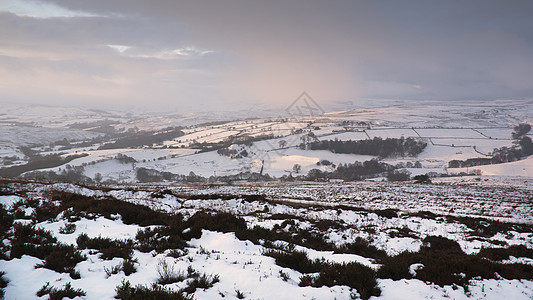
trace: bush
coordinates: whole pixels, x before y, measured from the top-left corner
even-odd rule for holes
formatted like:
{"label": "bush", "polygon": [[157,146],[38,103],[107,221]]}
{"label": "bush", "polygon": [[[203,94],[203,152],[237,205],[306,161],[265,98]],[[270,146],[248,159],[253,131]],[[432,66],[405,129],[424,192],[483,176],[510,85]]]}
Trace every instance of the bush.
{"label": "bush", "polygon": [[290,279],[290,275],[288,273],[284,272],[281,270],[280,269],[279,274],[280,278],[284,281],[286,282]]}
{"label": "bush", "polygon": [[159,277],[157,280],[157,283],[162,285],[169,284],[177,282],[180,282],[186,279],[187,277],[185,273],[175,271],[173,266],[168,263],[165,259],[162,259],[158,261],[157,270]]}
{"label": "bush", "polygon": [[44,263],[36,265],[36,269],[42,267],[62,273],[69,273],[73,279],[79,279],[80,277],[79,273],[74,270],[75,266],[80,262],[87,258],[81,254],[81,252],[71,245],[58,244],[54,246],[49,254],[45,258]]}
{"label": "bush", "polygon": [[509,258],[510,256],[519,257],[533,258],[533,249],[528,248],[523,245],[514,245],[507,248],[484,248],[479,251],[478,256],[487,258],[492,260],[501,261]]}
{"label": "bush", "polygon": [[24,254],[42,259],[44,259],[47,255],[51,253],[53,247],[57,240],[56,238],[52,236],[51,232],[31,225],[25,225],[18,223],[14,225],[14,231],[11,243],[11,249],[10,258],[20,258]]}
{"label": "bush", "polygon": [[275,250],[269,249],[262,254],[268,256],[275,258],[276,264],[282,267],[290,268],[298,271],[302,273],[312,273],[317,272],[321,269],[323,262],[318,260],[310,260],[307,255],[306,251],[295,250],[292,248],[287,251],[279,250]]}
{"label": "bush", "polygon": [[382,293],[377,285],[376,274],[373,269],[355,262],[354,262],[340,264],[332,263],[327,263],[323,264],[317,276],[313,276],[307,275],[302,277],[299,286],[306,286],[319,287],[326,286],[331,287],[337,285],[345,285],[356,289],[360,295],[362,299],[368,299],[372,296],[378,296]]}
{"label": "bush", "polygon": [[4,299],[5,293],[4,288],[7,287],[9,281],[3,277],[6,274],[4,273],[6,272],[0,271],[0,299]]}
{"label": "bush", "polygon": [[243,218],[237,217],[235,215],[228,213],[218,213],[213,215],[202,212],[198,212],[186,221],[187,226],[192,228],[203,229],[222,232],[235,232],[245,230],[247,229],[246,222]]}
{"label": "bush", "polygon": [[427,174],[423,174],[425,175],[417,175],[413,177],[415,183],[431,183],[431,180]]}
{"label": "bush", "polygon": [[378,249],[372,245],[366,240],[358,236],[353,242],[344,244],[336,249],[334,253],[343,253],[356,254],[364,257],[375,258],[375,259],[380,258],[387,257],[387,253],[383,250]]}
{"label": "bush", "polygon": [[129,281],[123,281],[121,285],[116,287],[115,291],[116,291],[115,299],[130,300],[143,300],[147,299],[170,300],[191,300],[194,298],[192,296],[188,296],[181,292],[174,291],[160,286],[156,284],[152,284],[152,286],[148,287],[143,285],[139,285],[132,287]]}
{"label": "bush", "polygon": [[412,278],[409,268],[414,263],[420,262],[415,254],[411,252],[402,252],[395,256],[391,257],[386,257],[379,260],[382,265],[377,272],[378,277],[385,279],[399,280],[405,278],[407,279]]}
{"label": "bush", "polygon": [[373,210],[372,212],[378,215],[378,216],[391,219],[392,218],[396,218],[399,216],[398,213],[398,209],[383,209],[381,210]]}
{"label": "bush", "polygon": [[410,172],[406,171],[394,170],[387,173],[387,180],[390,181],[409,181],[410,179]]}
{"label": "bush", "polygon": [[115,240],[108,238],[97,237],[95,238],[89,238],[85,233],[78,236],[77,240],[76,240],[79,248],[84,249],[95,249],[101,251],[100,258],[107,260],[112,259],[116,257],[127,259],[131,259],[133,252],[132,248],[134,243],[130,240],[123,241],[121,240]]}
{"label": "bush", "polygon": [[49,220],[54,220],[57,216],[61,210],[60,210],[59,206],[55,205],[52,201],[44,200],[43,201],[40,205],[35,208],[33,215],[34,219],[38,222],[43,222]]}
{"label": "bush", "polygon": [[239,290],[235,290],[236,294],[236,297],[239,299],[245,299],[245,297],[244,293]]}
{"label": "bush", "polygon": [[175,225],[165,226],[154,228],[139,229],[136,235],[136,249],[143,252],[149,252],[153,250],[159,253],[163,252],[168,249],[184,249],[186,245],[186,242],[181,236],[184,229],[183,225],[173,224]]}
{"label": "bush", "polygon": [[514,231],[521,233],[528,233],[533,232],[533,224],[522,224],[502,222],[500,221],[482,218],[466,217],[460,217],[446,216],[447,222],[454,221],[464,224],[469,228],[474,231],[469,234],[484,237],[489,238],[493,236],[499,232],[503,232]]}
{"label": "bush", "polygon": [[513,139],[517,139],[522,136],[523,136],[528,133],[531,129],[531,125],[527,123],[522,123],[514,127],[514,132],[513,130],[512,137]]}
{"label": "bush", "polygon": [[74,269],[77,264],[86,259],[74,246],[57,243],[57,239],[53,237],[50,231],[30,225],[15,224],[13,238],[11,242],[11,258],[19,258],[23,255],[27,255],[39,258],[44,260],[44,262],[36,266],[50,269],[62,273],[69,273],[73,279],[79,278],[79,274]]}
{"label": "bush", "polygon": [[107,276],[110,277],[114,274],[118,274],[122,270],[126,276],[128,276],[137,271],[135,265],[137,261],[136,259],[124,259],[122,263],[109,269],[108,270],[105,266],[104,268],[104,272],[105,270]]}
{"label": "bush", "polygon": [[0,238],[4,239],[8,235],[8,231],[9,231],[13,224],[13,216],[5,209],[4,209],[3,205],[0,205]]}
{"label": "bush", "polygon": [[[9,232],[13,224],[13,217],[8,211],[4,209],[3,205],[0,205],[0,241],[2,241],[7,238],[8,238],[9,234]],[[6,259],[8,258],[6,254],[8,251],[9,247],[0,242],[0,259]]]}
{"label": "bush", "polygon": [[109,197],[103,199],[99,199],[74,193],[54,190],[48,196],[51,200],[60,201],[60,206],[49,205],[46,209],[42,208],[36,209],[36,214],[39,210],[39,221],[47,220],[51,218],[55,218],[59,212],[72,208],[75,213],[79,213],[83,212],[90,213],[99,214],[107,218],[112,219],[112,215],[120,214],[125,224],[137,224],[141,226],[156,225],[164,225],[168,219],[168,214],[155,211],[145,206],[122,201]]}
{"label": "bush", "polygon": [[389,231],[389,234],[391,238],[396,238],[409,237],[414,239],[418,239],[419,238],[418,233],[415,232],[410,229],[409,228],[407,225],[402,226],[404,227],[395,228]]}
{"label": "bush", "polygon": [[135,259],[124,259],[122,265],[122,269],[126,276],[128,276],[136,272],[137,270],[135,266],[135,263],[138,261]]}
{"label": "bush", "polygon": [[193,293],[199,288],[203,289],[207,289],[213,287],[214,284],[220,281],[219,276],[217,275],[211,275],[201,274],[203,275],[198,275],[193,278],[188,284],[189,285],[180,291],[182,291],[188,293]]}
{"label": "bush", "polygon": [[428,236],[423,239],[423,244],[421,248],[422,250],[431,251],[439,251],[452,252],[463,253],[463,252],[460,246],[456,241],[450,240],[441,236]]}
{"label": "bush", "polygon": [[114,266],[109,269],[108,268],[104,266],[104,270],[107,276],[107,278],[111,277],[112,275],[117,274],[121,271],[122,271],[122,264],[121,264]]}
{"label": "bush", "polygon": [[59,229],[59,232],[63,234],[71,234],[75,232],[76,228],[76,224],[72,223],[66,223],[64,226]]}
{"label": "bush", "polygon": [[45,295],[49,295],[49,300],[59,300],[65,297],[72,299],[76,297],[86,296],[86,293],[81,289],[73,289],[69,281],[62,289],[59,289],[54,287],[50,287],[50,283],[48,281],[36,294],[39,298]]}
{"label": "bush", "polygon": [[[533,279],[533,266],[521,264],[507,264],[497,263],[483,258],[479,255],[467,255],[462,251],[457,243],[442,237],[437,237],[431,236],[424,239],[424,243],[419,252],[404,252],[392,257],[387,257],[379,261],[383,265],[378,271],[379,278],[389,278],[394,280],[398,280],[404,278],[415,278],[437,284],[441,286],[456,284],[468,288],[469,280],[475,277],[488,278],[492,278],[496,279],[501,276],[507,279]],[[416,263],[420,263],[425,266],[418,270],[415,277],[409,271],[409,267]],[[493,253],[490,251],[481,254]]]}

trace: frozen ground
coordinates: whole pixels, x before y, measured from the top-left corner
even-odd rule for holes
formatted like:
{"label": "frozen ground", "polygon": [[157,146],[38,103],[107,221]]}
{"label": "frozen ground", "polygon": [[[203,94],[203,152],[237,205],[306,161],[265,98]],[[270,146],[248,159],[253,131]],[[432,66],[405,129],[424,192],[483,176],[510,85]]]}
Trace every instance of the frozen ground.
{"label": "frozen ground", "polygon": [[[274,245],[283,249],[290,243],[311,258],[338,264],[356,262],[377,272],[388,262],[382,256],[392,258],[405,251],[420,253],[425,247],[425,238],[440,237],[457,244],[462,254],[473,260],[486,249],[525,247],[525,251],[497,262],[503,265],[517,264],[517,270],[533,266],[533,230],[533,157],[510,163],[474,167],[482,176],[436,178],[429,184],[383,182],[383,177],[361,182],[245,182],[198,184],[179,184],[172,182],[138,184],[136,174],[140,168],[185,175],[193,173],[205,177],[231,175],[246,171],[267,174],[277,177],[294,173],[293,165],[301,165],[300,175],[314,168],[332,172],[333,166],[316,165],[325,159],[337,165],[369,160],[377,157],[305,150],[298,147],[304,138],[351,140],[414,137],[429,143],[419,156],[382,159],[389,164],[420,162],[421,168],[406,168],[411,174],[471,172],[473,168],[446,169],[448,162],[455,159],[484,158],[495,148],[512,146],[511,132],[518,123],[532,123],[533,101],[491,101],[487,102],[392,102],[388,105],[361,108],[343,107],[341,111],[309,116],[275,114],[258,110],[238,113],[163,113],[145,114],[108,112],[80,109],[20,106],[6,108],[0,116],[0,162],[4,167],[26,164],[27,158],[20,147],[25,146],[43,154],[88,154],[67,164],[83,168],[84,175],[94,179],[102,174],[103,185],[85,186],[63,183],[51,184],[5,180],[0,183],[0,202],[17,224],[30,224],[49,231],[60,243],[77,246],[76,240],[82,233],[90,237],[134,241],[131,257],[137,272],[128,275],[119,268],[128,260],[120,257],[104,260],[96,249],[79,249],[86,258],[74,266],[81,278],[46,268],[34,268],[45,260],[27,254],[17,258],[9,257],[15,227],[12,223],[2,232],[0,270],[9,282],[5,290],[5,299],[35,299],[37,291],[49,282],[52,287],[63,288],[68,282],[87,293],[76,299],[113,299],[119,286],[128,280],[133,286],[156,284],[162,264],[182,275],[191,267],[196,273],[219,278],[211,287],[199,288],[190,294],[196,299],[346,299],[362,297],[357,288],[341,283],[320,287],[300,286],[302,276],[319,274],[299,271],[294,267],[283,266],[267,253]],[[242,238],[237,230],[219,229],[225,222],[206,224],[182,248],[142,252],[137,239],[138,231],[166,227],[157,222],[141,225],[119,211],[108,214],[83,211],[71,219],[72,207],[54,217],[42,218],[43,204],[58,205],[64,200],[61,195],[88,200],[106,201],[112,199],[147,207],[160,213],[178,215],[189,221],[199,213],[226,214],[242,219],[247,228],[275,232],[275,238]],[[389,276],[377,277],[377,284],[382,294],[375,299],[533,299],[533,282],[531,276],[503,277],[497,273],[469,278],[464,287],[421,279],[415,273],[425,265],[417,263],[407,266],[411,275],[393,279]],[[180,125],[185,135],[158,144],[107,150],[97,150],[103,143],[63,150],[48,144],[65,140],[76,143],[105,136],[84,125],[107,121],[115,130],[154,131]],[[231,137],[261,137],[271,137],[234,148],[248,151],[245,157],[233,158],[198,148],[198,144],[221,142]],[[189,288],[194,276],[163,286],[174,291]],[[373,251],[347,250],[341,247],[358,241]],[[40,171],[60,172],[67,168],[66,164]],[[178,234],[186,236],[192,228],[181,228]],[[126,162],[116,158],[120,154],[132,159]],[[455,276],[467,276],[459,271]]]}
{"label": "frozen ground", "polygon": [[[18,213],[14,223],[31,224],[49,231],[62,243],[76,246],[76,237],[85,232],[90,238],[135,239],[138,230],[146,227],[135,224],[125,224],[120,213],[106,217],[90,214],[78,219],[68,219],[64,213],[47,220],[35,221],[36,211],[26,200],[54,201],[58,206],[60,193],[70,193],[102,200],[112,198],[187,217],[200,212],[225,213],[244,218],[248,228],[256,226],[270,230],[278,230],[297,233],[301,230],[319,233],[329,242],[339,246],[360,238],[391,256],[404,251],[419,251],[426,236],[441,236],[458,243],[464,254],[476,255],[482,248],[500,248],[512,245],[523,245],[533,250],[533,232],[523,229],[532,224],[532,187],[522,178],[466,177],[441,180],[433,184],[420,185],[371,182],[332,184],[310,183],[218,185],[130,185],[125,189],[118,186],[104,189],[66,184],[41,184],[4,181],[1,186],[4,195],[0,197],[0,203],[8,210],[17,207]],[[74,289],[82,289],[87,294],[76,299],[111,299],[116,295],[115,288],[127,280],[133,285],[140,284],[150,285],[158,280],[162,264],[166,264],[176,273],[186,273],[189,267],[202,274],[217,275],[220,280],[211,287],[197,289],[192,295],[196,299],[345,299],[359,298],[357,289],[341,284],[330,287],[300,287],[299,282],[304,273],[277,264],[274,258],[265,255],[266,246],[236,237],[236,233],[204,229],[198,237],[190,239],[178,256],[167,250],[163,252],[142,252],[135,248],[132,254],[137,272],[127,276],[122,270],[115,274],[108,273],[114,267],[122,264],[123,258],[102,259],[96,250],[81,250],[87,258],[75,266],[81,277],[73,280],[69,275],[44,268],[34,268],[44,260],[28,255],[11,259],[0,259],[0,269],[9,282],[5,290],[5,299],[34,299],[37,291],[48,282],[54,287],[61,288],[70,282]],[[533,295],[533,280],[475,278],[468,282],[468,291],[454,285],[439,285],[414,278],[396,280],[384,278],[376,279],[381,295],[370,299],[500,299],[504,296],[510,299],[531,299]],[[306,252],[310,259],[316,258],[337,263],[356,262],[375,270],[381,267],[376,259],[362,255],[319,250],[304,244],[295,248]],[[187,287],[191,279],[165,285],[167,289],[179,290]],[[510,257],[509,261],[533,266],[533,258]],[[75,230],[66,234],[59,231],[68,224],[74,224]],[[508,222],[509,226],[489,222],[495,219]],[[10,245],[9,232],[2,245]]]}

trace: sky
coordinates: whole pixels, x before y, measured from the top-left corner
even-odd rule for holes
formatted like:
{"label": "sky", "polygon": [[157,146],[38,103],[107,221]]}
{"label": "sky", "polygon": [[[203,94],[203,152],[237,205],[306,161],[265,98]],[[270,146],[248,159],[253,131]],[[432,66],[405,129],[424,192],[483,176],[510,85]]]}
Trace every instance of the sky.
{"label": "sky", "polygon": [[533,1],[505,0],[436,1],[281,0],[259,1],[255,0],[195,1],[161,0],[0,0],[0,103],[33,103],[49,105],[79,105],[102,108],[136,107],[147,109],[232,109],[244,105],[288,105],[305,90],[318,102],[342,101],[421,100],[533,99]]}

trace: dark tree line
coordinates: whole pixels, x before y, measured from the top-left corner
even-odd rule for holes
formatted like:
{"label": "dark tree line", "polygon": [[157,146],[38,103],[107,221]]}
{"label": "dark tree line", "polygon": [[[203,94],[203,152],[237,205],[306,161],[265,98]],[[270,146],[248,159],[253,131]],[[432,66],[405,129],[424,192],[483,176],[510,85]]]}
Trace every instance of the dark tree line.
{"label": "dark tree line", "polygon": [[230,182],[242,180],[257,180],[268,181],[273,179],[267,174],[263,175],[258,173],[246,172],[242,172],[237,174],[231,175],[220,176],[214,177],[216,176],[205,177],[198,175],[191,171],[189,175],[185,175],[177,174],[169,172],[162,172],[154,169],[142,168],[137,168],[137,172],[136,177],[139,182],[159,182],[166,181],[189,182],[211,182],[215,181],[226,182]]}
{"label": "dark tree line", "polygon": [[118,153],[115,157],[116,160],[123,164],[136,163],[137,161],[132,157],[125,155],[121,153]]}
{"label": "dark tree line", "polygon": [[525,135],[530,131],[531,127],[529,124],[520,124],[514,127],[514,131],[512,134],[513,139],[515,139],[518,146],[508,147],[503,147],[493,150],[491,158],[473,158],[462,161],[463,160],[455,160],[449,161],[448,166],[450,168],[460,168],[503,163],[516,161],[533,154],[533,143],[530,137]]}
{"label": "dark tree line", "polygon": [[154,169],[142,168],[137,168],[136,178],[140,182],[152,182],[173,181],[196,182],[204,182],[207,180],[203,177],[198,175],[191,171],[188,176],[186,175],[180,175],[169,172],[163,171],[159,171]]}
{"label": "dark tree line", "polygon": [[376,136],[373,140],[342,141],[337,139],[312,142],[307,145],[301,145],[301,148],[306,148],[312,150],[327,150],[336,153],[367,155],[378,156],[382,158],[406,156],[414,157],[421,153],[428,144],[424,142],[413,138],[389,138],[383,139]]}
{"label": "dark tree line", "polygon": [[[189,146],[191,148],[197,148],[201,149],[200,152],[206,152],[226,148],[233,144],[251,146],[255,142],[265,140],[273,139],[275,136],[272,134],[265,134],[267,135],[252,136],[246,135],[234,136],[230,136],[225,138],[221,141],[215,142],[210,142],[194,143]],[[226,150],[221,150],[218,154],[228,156],[230,155],[226,155]],[[243,156],[247,156],[247,152],[246,155],[240,155]]]}
{"label": "dark tree line", "polygon": [[233,159],[239,159],[244,157],[248,157],[249,154],[248,153],[245,149],[231,149],[228,147],[224,147],[226,148],[221,148],[217,150],[217,153],[220,155],[229,157]]}
{"label": "dark tree line", "polygon": [[158,144],[164,142],[162,141],[171,140],[184,135],[180,128],[173,128],[173,129],[162,131],[164,132],[141,132],[129,133],[129,135],[118,138],[114,142],[103,145],[98,148],[99,150],[104,149],[134,148],[143,146],[148,145]]}
{"label": "dark tree line", "polygon": [[526,136],[525,136],[520,139],[519,144],[521,146],[522,150],[524,156],[528,156],[533,154],[533,143],[530,137]]}
{"label": "dark tree line", "polygon": [[64,157],[58,154],[51,154],[49,155],[41,156],[35,155],[31,156],[29,162],[23,165],[19,165],[6,168],[0,169],[0,176],[7,177],[16,177],[20,175],[25,172],[41,169],[44,169],[57,167],[67,163],[75,159],[87,156],[89,154],[77,154],[71,155]]}
{"label": "dark tree line", "polygon": [[377,159],[373,159],[362,163],[357,161],[353,163],[343,164],[339,164],[333,172],[327,172],[316,169],[310,170],[304,179],[307,180],[336,179],[342,179],[346,181],[357,181],[378,176],[388,176],[389,173],[394,171],[397,167],[386,163],[381,162]]}
{"label": "dark tree line", "polygon": [[24,174],[24,178],[38,180],[42,181],[61,182],[84,183],[93,183],[94,181],[90,178],[84,175],[84,166],[71,166],[67,164],[64,169],[58,172],[50,171],[37,171],[29,172]]}
{"label": "dark tree line", "polygon": [[531,125],[526,123],[522,123],[514,127],[514,131],[512,134],[512,138],[514,139],[518,139],[523,136],[527,134],[531,129]]}

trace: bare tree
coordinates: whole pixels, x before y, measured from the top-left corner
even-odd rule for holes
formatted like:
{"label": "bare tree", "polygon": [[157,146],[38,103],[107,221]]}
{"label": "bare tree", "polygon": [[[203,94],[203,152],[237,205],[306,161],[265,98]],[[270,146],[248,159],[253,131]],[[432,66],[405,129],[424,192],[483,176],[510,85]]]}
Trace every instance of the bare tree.
{"label": "bare tree", "polygon": [[301,170],[301,165],[299,164],[294,164],[293,169],[293,170],[295,173],[299,173]]}
{"label": "bare tree", "polygon": [[101,173],[96,173],[94,176],[94,180],[98,183],[100,183],[102,181],[103,177]]}

